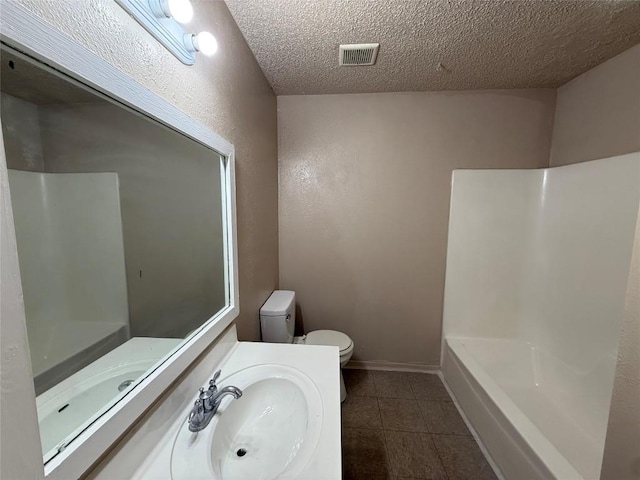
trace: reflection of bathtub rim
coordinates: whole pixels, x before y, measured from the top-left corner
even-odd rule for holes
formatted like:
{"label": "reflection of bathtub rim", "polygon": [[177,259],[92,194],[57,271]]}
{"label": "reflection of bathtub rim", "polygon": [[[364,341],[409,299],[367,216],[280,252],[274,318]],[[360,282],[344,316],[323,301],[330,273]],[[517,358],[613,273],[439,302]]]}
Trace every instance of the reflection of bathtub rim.
{"label": "reflection of bathtub rim", "polygon": [[579,480],[583,478],[559,451],[531,421],[472,355],[467,349],[463,338],[447,338],[444,343],[442,371],[446,381],[469,420],[482,440],[490,455],[506,478],[526,478],[531,480],[566,479]]}
{"label": "reflection of bathtub rim", "polygon": [[[157,364],[182,343],[183,339],[140,337],[134,337],[123,344],[74,374],[37,397],[36,401],[39,420],[46,418],[66,403],[71,403],[73,398],[114,377],[131,372],[146,372]],[[115,391],[113,397],[107,398],[96,398],[95,403],[96,407],[90,415],[85,415],[72,424],[78,428],[71,427],[60,433],[57,442],[50,448],[43,446],[43,453],[46,462],[55,451],[55,446],[70,436],[74,436],[85,428],[87,423],[99,412],[104,410],[107,406],[126,394],[129,389],[125,389],[121,392]],[[140,375],[131,385],[131,387],[140,382],[144,375]],[[46,433],[41,431],[41,438],[45,439]]]}
{"label": "reflection of bathtub rim", "polygon": [[[103,330],[102,336],[93,343],[85,346],[80,350],[73,351],[72,347],[67,349],[70,353],[66,358],[57,360],[55,364],[46,370],[34,376],[36,395],[40,395],[60,384],[72,374],[80,371],[105,355],[114,350],[127,341],[129,337],[129,324],[124,325],[120,323],[92,322],[97,326]],[[78,322],[80,325],[71,323],[59,325],[56,329],[63,331],[58,336],[64,336],[65,329],[86,328],[93,326],[91,322]],[[112,333],[104,333],[110,329]]]}

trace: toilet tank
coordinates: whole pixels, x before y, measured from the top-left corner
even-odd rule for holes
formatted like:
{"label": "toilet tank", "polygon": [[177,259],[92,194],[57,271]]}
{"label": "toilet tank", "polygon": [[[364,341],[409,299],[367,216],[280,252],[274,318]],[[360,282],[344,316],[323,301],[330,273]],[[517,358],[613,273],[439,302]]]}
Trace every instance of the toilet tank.
{"label": "toilet tank", "polygon": [[275,343],[292,343],[294,337],[295,315],[295,292],[286,290],[277,290],[272,293],[260,310],[260,316],[262,339],[264,342]]}

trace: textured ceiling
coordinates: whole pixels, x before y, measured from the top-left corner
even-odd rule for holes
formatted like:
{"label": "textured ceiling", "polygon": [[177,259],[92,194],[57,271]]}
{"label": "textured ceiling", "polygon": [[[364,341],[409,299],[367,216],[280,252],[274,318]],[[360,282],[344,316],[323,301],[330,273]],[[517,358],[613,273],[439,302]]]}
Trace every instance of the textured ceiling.
{"label": "textured ceiling", "polygon": [[[587,1],[557,0],[284,0],[227,0],[227,4],[277,95],[403,91],[558,87],[587,70],[640,42],[640,0],[607,0]],[[379,42],[381,46],[376,65],[369,67],[338,67],[339,43]]]}
{"label": "textured ceiling", "polygon": [[88,103],[105,102],[101,98],[87,90],[72,83],[63,77],[44,68],[34,61],[25,59],[20,55],[16,55],[2,48],[0,52],[0,91],[35,104],[74,103]]}

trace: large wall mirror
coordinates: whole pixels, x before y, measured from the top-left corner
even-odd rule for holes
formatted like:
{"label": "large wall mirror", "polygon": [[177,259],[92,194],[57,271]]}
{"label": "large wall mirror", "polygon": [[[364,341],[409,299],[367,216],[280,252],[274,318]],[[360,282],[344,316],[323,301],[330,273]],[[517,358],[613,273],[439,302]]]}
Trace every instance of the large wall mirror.
{"label": "large wall mirror", "polygon": [[44,463],[56,456],[101,415],[130,392],[200,328],[230,305],[225,197],[226,156],[3,44],[0,54],[1,119],[14,220]]}

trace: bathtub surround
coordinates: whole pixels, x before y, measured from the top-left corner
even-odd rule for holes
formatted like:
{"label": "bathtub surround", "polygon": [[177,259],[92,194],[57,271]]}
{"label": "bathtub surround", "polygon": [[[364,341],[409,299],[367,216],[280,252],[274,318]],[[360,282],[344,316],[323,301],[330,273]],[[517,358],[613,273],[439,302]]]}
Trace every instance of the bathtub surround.
{"label": "bathtub surround", "polygon": [[623,319],[640,198],[640,152],[586,163],[539,170],[456,171],[453,178],[443,322],[444,349],[442,372],[506,478],[599,478],[605,444],[621,327]]}
{"label": "bathtub surround", "polygon": [[457,168],[534,168],[548,166],[555,94],[553,90],[442,92],[302,96],[278,96],[280,288],[295,290],[305,330],[334,329],[351,336],[355,345],[353,360],[390,362],[418,367],[439,365],[440,339],[451,171]]}
{"label": "bathtub surround", "polygon": [[55,174],[9,170],[14,215],[34,381],[37,396],[130,338],[130,334],[125,267],[125,251],[122,232],[121,202],[117,174],[110,172],[82,174]]}

